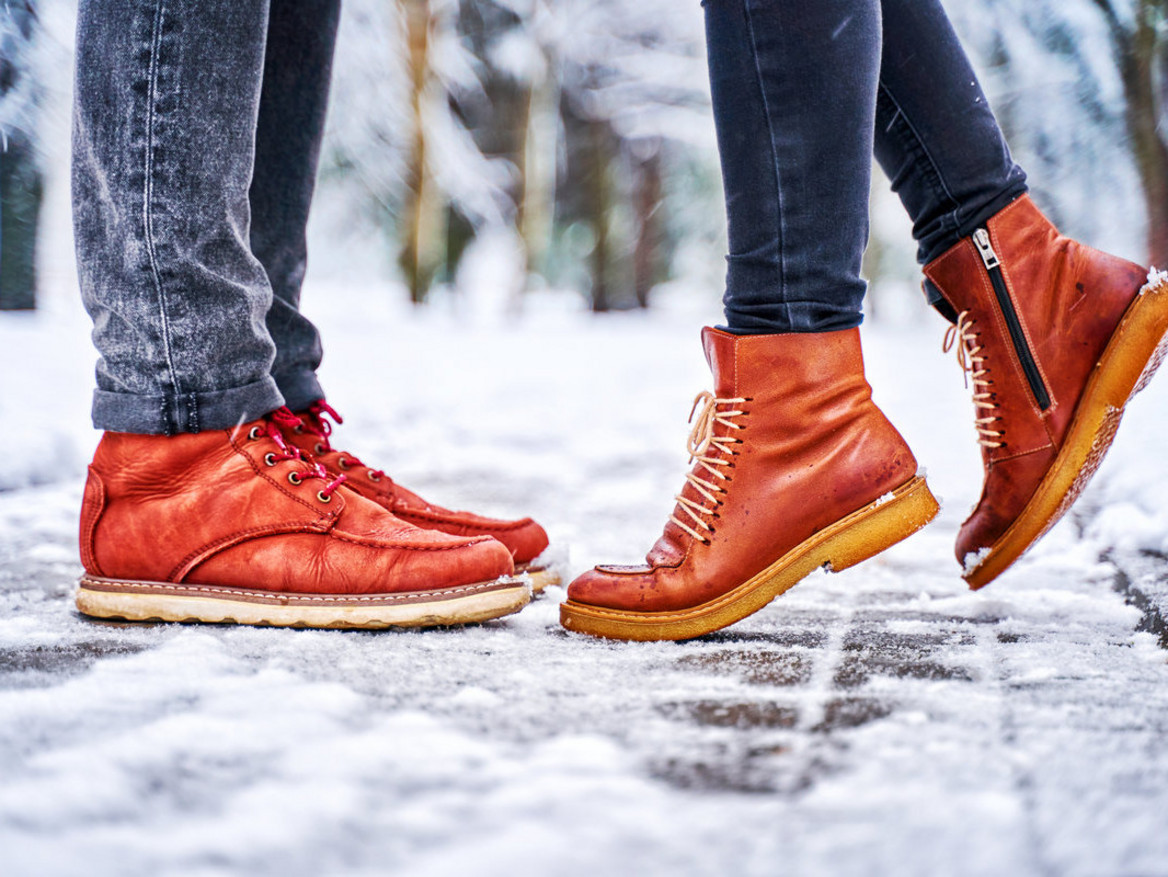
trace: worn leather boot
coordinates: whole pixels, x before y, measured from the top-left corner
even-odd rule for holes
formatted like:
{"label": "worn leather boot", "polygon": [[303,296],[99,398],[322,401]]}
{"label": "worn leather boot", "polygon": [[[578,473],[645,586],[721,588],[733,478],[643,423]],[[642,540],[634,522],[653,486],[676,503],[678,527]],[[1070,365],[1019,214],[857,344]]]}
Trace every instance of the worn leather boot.
{"label": "worn leather boot", "polygon": [[874,555],[923,527],[938,509],[905,442],[872,401],[864,375],[858,329],[824,333],[741,336],[706,327],[701,338],[714,376],[715,393],[702,393],[695,404],[702,406],[689,441],[694,464],[670,520],[642,566],[600,566],[571,582],[560,620],[570,630],[612,638],[638,640],[687,639],[725,627],[760,609],[820,566],[838,572]]}
{"label": "worn leather boot", "polygon": [[538,558],[548,546],[548,537],[543,528],[530,518],[515,520],[499,520],[464,511],[452,511],[430,502],[397,483],[383,472],[368,466],[353,454],[334,448],[331,443],[332,420],[339,424],[344,420],[323,400],[317,400],[306,412],[298,412],[302,425],[284,430],[286,440],[310,454],[330,472],[349,476],[348,487],[375,502],[402,520],[418,527],[461,536],[490,536],[505,545],[511,552],[517,575],[525,576],[536,593],[560,581],[559,576]]}
{"label": "worn leather boot", "polygon": [[1090,479],[1111,443],[1128,399],[1145,385],[1165,355],[1164,335],[1168,328],[1168,277],[1065,238],[1041,213],[1027,195],[1001,210],[983,227],[925,267],[925,276],[944,299],[938,306],[954,324],[946,336],[946,350],[956,343],[958,359],[972,382],[978,438],[981,446],[986,477],[981,498],[959,533],[955,551],[970,587],[979,588],[996,578],[1063,516]]}
{"label": "worn leather boot", "polygon": [[512,576],[511,554],[493,539],[454,537],[413,527],[343,486],[344,478],[332,476],[283,440],[279,427],[296,421],[286,410],[233,429],[165,437],[105,432],[89,470],[81,514],[80,543],[84,572],[77,596],[78,609],[91,616],[132,620],[193,621],[320,627],[430,626],[479,621],[518,611],[530,600],[527,586]]}

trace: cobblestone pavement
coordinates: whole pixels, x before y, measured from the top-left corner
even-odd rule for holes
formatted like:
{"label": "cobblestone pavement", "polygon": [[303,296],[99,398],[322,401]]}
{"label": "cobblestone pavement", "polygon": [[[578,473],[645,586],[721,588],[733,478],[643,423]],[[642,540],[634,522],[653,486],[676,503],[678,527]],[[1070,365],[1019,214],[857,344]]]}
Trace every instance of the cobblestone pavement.
{"label": "cobblestone pavement", "polygon": [[[977,596],[963,591],[946,557],[955,524],[945,519],[876,561],[837,576],[817,574],[765,611],[723,632],[684,644],[616,645],[565,634],[556,626],[556,592],[513,618],[465,630],[378,634],[94,623],[72,611],[74,485],[0,495],[0,590],[0,841],[12,874],[91,873],[466,873],[582,873],[622,864],[634,873],[872,874],[1168,874],[1168,669],[1155,632],[1137,632],[1144,616],[1112,587],[1114,569],[1085,556],[1072,527],[1058,528],[1024,567]],[[921,557],[945,558],[935,570]]]}
{"label": "cobblestone pavement", "polygon": [[[866,330],[867,368],[880,404],[908,438],[946,507],[935,524],[878,558],[839,575],[815,574],[762,612],[722,632],[686,644],[614,644],[566,634],[557,625],[558,589],[514,617],[458,631],[367,633],[94,623],[72,610],[81,465],[87,455],[85,325],[10,327],[0,351],[36,364],[45,385],[18,383],[20,396],[3,400],[35,467],[0,491],[0,875],[410,874],[929,875],[1168,875],[1168,656],[1155,618],[1166,564],[1132,548],[1162,544],[1162,411],[1168,410],[1168,382],[1153,383],[1079,510],[1002,579],[975,595],[964,588],[951,553],[957,527],[980,482],[969,399],[955,365],[937,358],[942,326]],[[589,321],[556,311],[510,327],[467,325],[434,312],[408,314],[361,289],[318,292],[325,335],[350,341],[330,349],[326,382],[346,419],[339,441],[429,496],[498,514],[522,508],[546,523],[570,573],[602,560],[635,561],[656,536],[681,479],[687,403],[708,379],[695,338],[701,314]],[[1124,573],[1098,559],[1108,545]],[[470,393],[464,362],[476,364]]]}

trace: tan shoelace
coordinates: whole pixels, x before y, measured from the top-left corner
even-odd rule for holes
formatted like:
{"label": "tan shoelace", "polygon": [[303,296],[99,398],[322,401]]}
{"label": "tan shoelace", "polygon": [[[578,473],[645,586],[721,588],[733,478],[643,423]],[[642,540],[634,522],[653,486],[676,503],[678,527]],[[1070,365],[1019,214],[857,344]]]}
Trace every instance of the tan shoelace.
{"label": "tan shoelace", "polygon": [[[715,529],[704,517],[715,515],[716,509],[721,503],[717,495],[726,492],[725,485],[731,478],[720,469],[733,466],[729,458],[737,455],[730,446],[741,443],[741,439],[714,434],[719,424],[733,430],[744,429],[742,425],[731,420],[747,413],[735,407],[748,402],[745,398],[719,399],[707,390],[695,397],[690,419],[693,424],[688,440],[690,463],[697,461],[698,466],[685,477],[690,486],[712,506],[708,507],[679,493],[676,497],[679,512],[688,516],[692,522],[686,523],[675,514],[669,520],[703,544],[709,544],[709,535]],[[716,480],[707,480],[698,474],[703,469]],[[728,406],[732,410],[719,410],[719,406]]]}
{"label": "tan shoelace", "polygon": [[977,412],[986,416],[976,417],[974,422],[980,444],[990,449],[1004,447],[1003,432],[991,429],[990,425],[1001,419],[996,415],[997,405],[993,400],[993,393],[989,390],[990,382],[985,379],[988,370],[983,367],[985,358],[979,355],[983,348],[978,343],[978,333],[971,331],[975,321],[969,318],[969,311],[959,313],[957,323],[949,327],[943,340],[943,352],[947,353],[956,346],[956,358],[965,376],[967,389],[972,379],[974,391],[972,397]]}

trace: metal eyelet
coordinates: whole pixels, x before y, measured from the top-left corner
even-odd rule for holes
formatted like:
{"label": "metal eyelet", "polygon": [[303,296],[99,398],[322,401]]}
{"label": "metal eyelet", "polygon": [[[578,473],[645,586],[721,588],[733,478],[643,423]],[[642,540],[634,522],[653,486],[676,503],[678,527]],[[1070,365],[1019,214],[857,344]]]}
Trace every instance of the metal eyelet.
{"label": "metal eyelet", "polygon": [[265,433],[259,426],[253,426],[249,431],[248,435],[248,439],[252,441],[257,440]]}
{"label": "metal eyelet", "polygon": [[314,445],[314,453],[318,456],[323,455],[327,450],[323,444],[319,442]]}
{"label": "metal eyelet", "polygon": [[302,424],[298,424],[293,428],[293,432],[297,434],[303,434],[304,429]]}
{"label": "metal eyelet", "polygon": [[377,482],[381,481],[381,476],[373,471],[369,471],[367,474],[369,479],[372,481]]}
{"label": "metal eyelet", "polygon": [[274,453],[267,453],[263,459],[266,466],[271,467],[276,465],[276,459]]}
{"label": "metal eyelet", "polygon": [[338,467],[343,470],[347,470],[351,468],[350,462],[344,457],[340,457],[337,461]]}
{"label": "metal eyelet", "polygon": [[317,498],[323,503],[330,503],[332,498],[331,494],[326,494],[322,491],[318,491]]}
{"label": "metal eyelet", "polygon": [[291,472],[288,476],[288,480],[291,484],[299,486],[302,482],[302,477],[296,472]]}

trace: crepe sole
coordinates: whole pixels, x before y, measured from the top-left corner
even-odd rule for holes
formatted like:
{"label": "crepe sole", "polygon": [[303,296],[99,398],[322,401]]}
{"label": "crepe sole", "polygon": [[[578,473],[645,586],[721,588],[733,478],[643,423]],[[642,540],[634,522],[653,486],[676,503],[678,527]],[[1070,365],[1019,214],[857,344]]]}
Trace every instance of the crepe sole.
{"label": "crepe sole", "polygon": [[669,612],[640,612],[611,609],[568,601],[561,604],[561,624],[569,630],[614,639],[647,641],[688,639],[718,630],[742,619],[761,609],[819,567],[839,572],[875,555],[919,530],[934,518],[939,507],[922,477],[915,477],[896,490],[818,532],[790,550],[768,567],[722,596],[694,607]]}
{"label": "crepe sole", "polygon": [[517,612],[530,601],[530,590],[522,580],[510,578],[427,591],[395,593],[342,595],[275,592],[232,587],[119,580],[88,575],[81,577],[76,597],[77,608],[84,614],[101,618],[140,621],[230,623],[271,626],[374,629],[393,627],[424,627],[463,624],[483,621]]}

